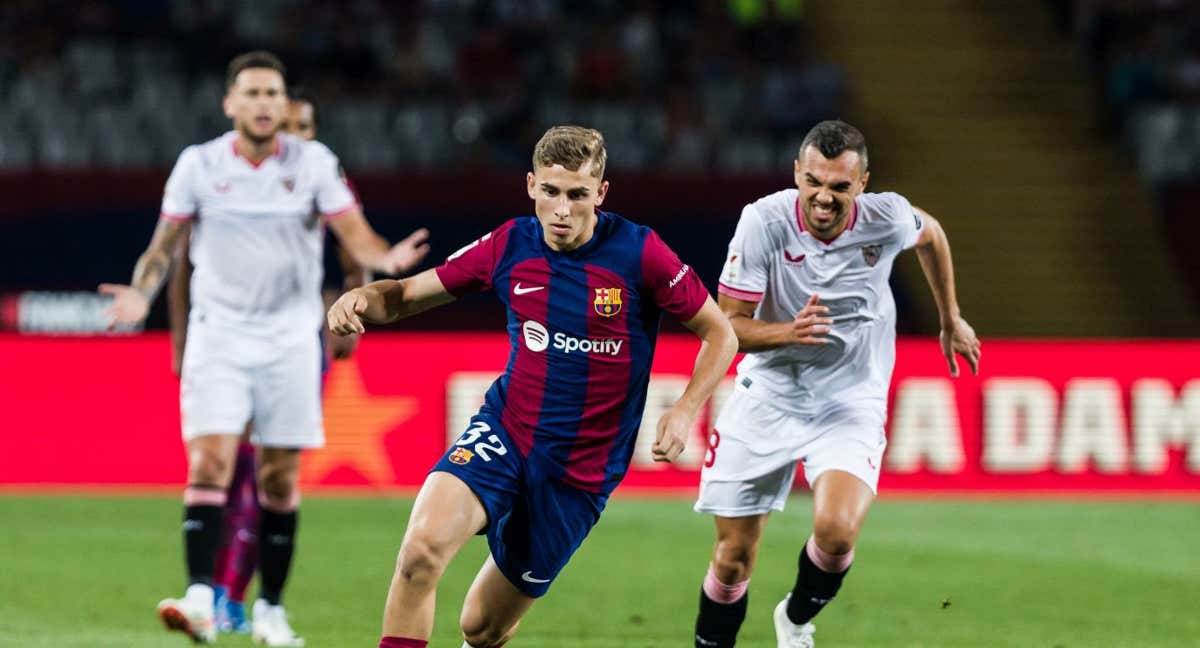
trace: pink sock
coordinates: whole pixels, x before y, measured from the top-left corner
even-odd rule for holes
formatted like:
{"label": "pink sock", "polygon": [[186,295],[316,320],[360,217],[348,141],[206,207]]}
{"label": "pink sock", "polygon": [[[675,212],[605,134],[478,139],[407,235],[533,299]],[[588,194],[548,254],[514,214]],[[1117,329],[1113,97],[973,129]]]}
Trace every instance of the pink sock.
{"label": "pink sock", "polygon": [[390,636],[383,636],[380,642],[379,648],[425,648],[429,645],[427,640],[416,639]]}
{"label": "pink sock", "polygon": [[257,535],[259,522],[256,481],[256,461],[254,447],[248,444],[241,444],[229,493],[230,499],[226,514],[226,534],[223,539],[224,543],[218,556],[216,575],[220,584],[226,587],[230,599],[239,602],[244,600],[246,590],[256,571],[258,554]]}
{"label": "pink sock", "polygon": [[229,599],[240,602],[245,600],[245,593],[257,570],[258,558],[258,541],[256,532],[241,528],[231,543],[230,553],[235,557],[228,565],[223,577],[223,584],[227,587]]}
{"label": "pink sock", "polygon": [[818,547],[814,538],[811,537],[806,544],[806,550],[810,559],[818,568],[827,573],[833,573],[835,574],[844,572],[851,566],[855,553],[853,548],[847,554],[830,554],[825,552]]}
{"label": "pink sock", "polygon": [[712,601],[723,604],[732,604],[744,597],[748,588],[749,579],[730,585],[723,584],[716,576],[711,564],[710,565],[702,586],[705,595]]}

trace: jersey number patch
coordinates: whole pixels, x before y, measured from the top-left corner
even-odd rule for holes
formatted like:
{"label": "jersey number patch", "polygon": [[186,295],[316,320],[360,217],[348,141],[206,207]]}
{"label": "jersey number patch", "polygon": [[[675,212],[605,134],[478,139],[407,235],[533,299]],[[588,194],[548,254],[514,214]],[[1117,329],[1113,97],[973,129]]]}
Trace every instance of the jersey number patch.
{"label": "jersey number patch", "polygon": [[473,446],[473,452],[486,462],[491,460],[491,452],[500,457],[507,454],[507,450],[497,435],[493,434],[487,436],[485,441],[479,441],[484,434],[491,431],[490,425],[482,421],[475,421],[454,444],[460,447]]}

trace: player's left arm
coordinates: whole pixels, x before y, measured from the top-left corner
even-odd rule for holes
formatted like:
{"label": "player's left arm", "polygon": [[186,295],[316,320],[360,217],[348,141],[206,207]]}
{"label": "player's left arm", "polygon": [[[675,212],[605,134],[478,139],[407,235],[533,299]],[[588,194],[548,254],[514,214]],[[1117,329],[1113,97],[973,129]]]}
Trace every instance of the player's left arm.
{"label": "player's left arm", "polygon": [[947,236],[938,221],[925,211],[913,205],[913,210],[923,221],[923,227],[916,244],[916,249],[923,272],[931,289],[939,312],[941,348],[946,359],[952,376],[957,377],[959,373],[956,355],[960,355],[968,362],[973,375],[977,375],[981,351],[981,345],[972,327],[961,317],[955,289],[952,255]]}
{"label": "player's left arm", "polygon": [[738,349],[738,339],[730,322],[711,297],[707,297],[701,309],[683,324],[701,339],[702,343],[696,358],[692,376],[682,396],[659,420],[655,442],[652,448],[652,454],[655,461],[673,462],[685,448],[690,429],[703,404],[708,400],[728,370]]}
{"label": "player's left arm", "polygon": [[386,324],[453,301],[456,297],[446,289],[435,269],[429,269],[411,277],[398,280],[381,280],[347,292],[338,299],[328,311],[327,321],[330,332],[340,336],[364,333],[366,323]]}

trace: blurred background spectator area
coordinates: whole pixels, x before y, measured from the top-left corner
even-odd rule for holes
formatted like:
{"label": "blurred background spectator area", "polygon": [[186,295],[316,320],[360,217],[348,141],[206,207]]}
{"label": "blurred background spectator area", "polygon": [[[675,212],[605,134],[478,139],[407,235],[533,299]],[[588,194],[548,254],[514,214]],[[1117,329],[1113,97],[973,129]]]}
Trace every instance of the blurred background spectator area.
{"label": "blurred background spectator area", "polygon": [[232,56],[251,49],[274,50],[289,66],[290,81],[311,87],[324,105],[321,135],[352,169],[436,169],[452,164],[525,167],[531,145],[547,124],[577,122],[600,128],[608,138],[614,168],[772,170],[794,157],[793,144],[812,123],[841,114],[850,86],[842,69],[813,57],[805,37],[803,0],[552,1],[548,0],[298,1],[283,0],[221,1],[90,0],[82,2],[32,1],[5,2],[0,8],[0,118],[0,167],[11,169],[103,167],[124,168],[169,165],[185,145],[210,138],[229,127],[220,109],[225,65]]}
{"label": "blurred background spectator area", "polygon": [[[230,129],[220,107],[228,59],[253,48],[274,50],[289,66],[289,81],[307,86],[321,104],[320,138],[338,154],[357,186],[373,223],[392,240],[424,225],[433,232],[431,263],[529,207],[522,184],[533,144],[547,126],[572,122],[599,128],[607,138],[612,189],[605,207],[655,227],[713,289],[742,204],[792,184],[791,166],[801,137],[818,120],[840,117],[863,128],[871,148],[871,191],[899,191],[940,219],[953,241],[960,303],[985,336],[1195,336],[1200,329],[1200,257],[1190,247],[1200,236],[1200,2],[1184,0],[1055,0],[997,5],[970,0],[850,3],[795,0],[82,0],[10,0],[0,3],[0,283],[0,296],[29,291],[92,290],[99,281],[123,281],[149,237],[165,177],[180,150]],[[902,334],[937,331],[936,310],[913,255],[904,255],[893,274]],[[485,299],[448,308],[442,326],[485,328],[502,324],[502,314]],[[150,325],[162,323],[161,303]]]}

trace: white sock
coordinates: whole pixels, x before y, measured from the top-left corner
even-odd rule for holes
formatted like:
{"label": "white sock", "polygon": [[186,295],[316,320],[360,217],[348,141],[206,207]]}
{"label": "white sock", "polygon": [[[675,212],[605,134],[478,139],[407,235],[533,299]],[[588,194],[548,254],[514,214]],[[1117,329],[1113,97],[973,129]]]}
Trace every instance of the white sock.
{"label": "white sock", "polygon": [[199,583],[188,586],[184,597],[187,601],[210,608],[214,605],[214,592],[212,586]]}

